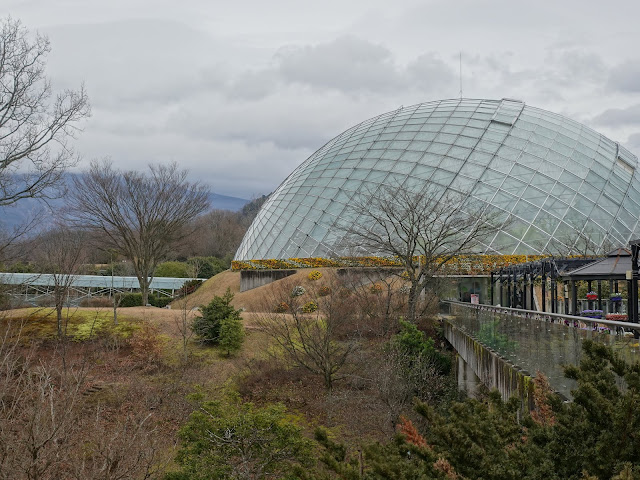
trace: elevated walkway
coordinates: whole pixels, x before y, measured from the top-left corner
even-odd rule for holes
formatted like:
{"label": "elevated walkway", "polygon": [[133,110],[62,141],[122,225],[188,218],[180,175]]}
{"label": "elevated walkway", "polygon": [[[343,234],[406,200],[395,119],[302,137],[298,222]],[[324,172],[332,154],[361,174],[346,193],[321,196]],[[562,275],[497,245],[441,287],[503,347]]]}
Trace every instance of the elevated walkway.
{"label": "elevated walkway", "polygon": [[575,382],[564,377],[563,365],[579,364],[582,354],[582,343],[588,339],[610,346],[623,358],[630,362],[640,362],[640,345],[631,328],[640,328],[637,324],[509,308],[464,303],[451,301],[444,302],[450,313],[444,316],[444,335],[459,354],[458,374],[461,386],[465,384],[472,393],[474,388],[471,372],[489,388],[497,388],[505,399],[516,393],[526,403],[530,402],[529,394],[531,378],[539,371],[547,376],[552,388],[567,399],[571,399],[571,391],[575,386]]}
{"label": "elevated walkway", "polygon": [[[3,292],[15,299],[24,303],[37,306],[51,295],[56,284],[55,274],[29,273],[0,273],[0,285],[4,285]],[[75,305],[85,298],[105,296],[111,296],[116,293],[135,292],[141,290],[137,277],[125,276],[71,275],[70,282],[69,295]],[[185,282],[192,280],[191,278],[154,277],[150,285],[150,293],[154,293],[162,296],[173,297]]]}

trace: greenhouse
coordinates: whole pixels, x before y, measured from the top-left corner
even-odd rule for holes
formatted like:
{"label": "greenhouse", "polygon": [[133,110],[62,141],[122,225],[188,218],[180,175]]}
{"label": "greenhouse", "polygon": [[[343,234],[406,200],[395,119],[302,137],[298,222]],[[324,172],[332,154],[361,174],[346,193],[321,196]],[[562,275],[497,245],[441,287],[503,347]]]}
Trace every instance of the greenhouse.
{"label": "greenhouse", "polygon": [[426,187],[463,195],[469,206],[496,209],[504,225],[482,243],[477,253],[491,255],[534,255],[578,253],[578,242],[595,254],[603,254],[640,236],[637,214],[640,210],[640,182],[636,157],[618,143],[571,119],[509,99],[494,100],[454,99],[424,103],[395,110],[364,121],[329,141],[292,172],[268,199],[247,232],[236,254],[235,260],[341,257],[345,255],[341,241],[347,225],[361,221],[350,209],[350,204],[359,196],[366,195],[380,185],[391,185],[411,191],[419,191]]}

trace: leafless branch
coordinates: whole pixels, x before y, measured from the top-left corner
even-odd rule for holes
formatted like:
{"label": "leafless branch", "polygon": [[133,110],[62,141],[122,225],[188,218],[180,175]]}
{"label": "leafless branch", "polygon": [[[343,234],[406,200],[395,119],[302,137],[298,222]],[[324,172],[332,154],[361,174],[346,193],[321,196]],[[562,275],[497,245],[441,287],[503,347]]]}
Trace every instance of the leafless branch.
{"label": "leafless branch", "polygon": [[33,40],[20,22],[8,17],[0,22],[0,206],[10,205],[24,198],[34,197],[49,198],[60,195],[63,184],[61,177],[66,168],[76,163],[77,158],[69,142],[78,130],[80,122],[91,114],[87,95],[83,87],[76,91],[68,90],[59,93],[51,100],[52,94],[49,81],[45,75],[46,57],[50,51],[49,39],[38,34]]}
{"label": "leafless branch", "polygon": [[101,234],[109,246],[132,261],[135,273],[140,283],[144,304],[148,299],[148,290],[156,267],[169,253],[176,244],[190,234],[187,228],[191,221],[208,208],[208,188],[198,183],[191,183],[186,180],[187,171],[179,169],[176,163],[168,165],[150,165],[149,175],[133,171],[120,171],[113,168],[110,160],[93,162],[89,171],[74,180],[74,187],[69,196],[67,218],[75,225]]}

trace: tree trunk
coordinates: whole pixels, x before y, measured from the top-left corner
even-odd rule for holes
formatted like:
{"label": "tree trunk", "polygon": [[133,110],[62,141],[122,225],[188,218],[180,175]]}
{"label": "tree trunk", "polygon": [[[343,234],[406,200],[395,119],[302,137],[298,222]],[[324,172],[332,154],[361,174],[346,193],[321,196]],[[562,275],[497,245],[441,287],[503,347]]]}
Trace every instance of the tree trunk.
{"label": "tree trunk", "polygon": [[148,276],[145,274],[139,274],[138,277],[139,282],[141,291],[142,299],[142,306],[146,306],[149,302],[148,303],[149,295],[149,283]]}
{"label": "tree trunk", "polygon": [[56,309],[57,323],[57,327],[58,337],[62,339],[62,312],[63,306],[61,300],[60,302],[56,302]]}
{"label": "tree trunk", "polygon": [[331,392],[332,390],[332,380],[333,380],[331,372],[327,371],[325,371],[324,377],[325,382],[325,386],[328,392]]}
{"label": "tree trunk", "polygon": [[113,294],[113,317],[114,325],[118,325],[117,313],[117,309],[118,305],[117,299],[115,294]]}
{"label": "tree trunk", "polygon": [[407,316],[406,320],[412,323],[415,323],[416,311],[416,306],[419,295],[419,290],[413,282],[410,288],[408,301]]}

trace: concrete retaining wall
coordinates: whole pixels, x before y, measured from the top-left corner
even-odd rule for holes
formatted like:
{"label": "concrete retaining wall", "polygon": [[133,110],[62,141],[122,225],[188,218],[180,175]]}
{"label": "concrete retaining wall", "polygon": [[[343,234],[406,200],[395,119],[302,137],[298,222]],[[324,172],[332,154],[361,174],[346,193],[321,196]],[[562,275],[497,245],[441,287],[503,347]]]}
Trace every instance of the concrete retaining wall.
{"label": "concrete retaining wall", "polygon": [[242,292],[262,286],[287,277],[297,272],[294,270],[283,270],[279,269],[277,270],[245,270],[241,271],[240,292]]}
{"label": "concrete retaining wall", "polygon": [[495,351],[489,348],[445,320],[443,324],[444,336],[458,353],[457,371],[458,385],[472,396],[475,392],[475,384],[471,372],[475,374],[482,383],[490,389],[498,389],[505,401],[515,394],[520,398],[523,408],[533,409],[533,384],[530,374],[514,365]]}

